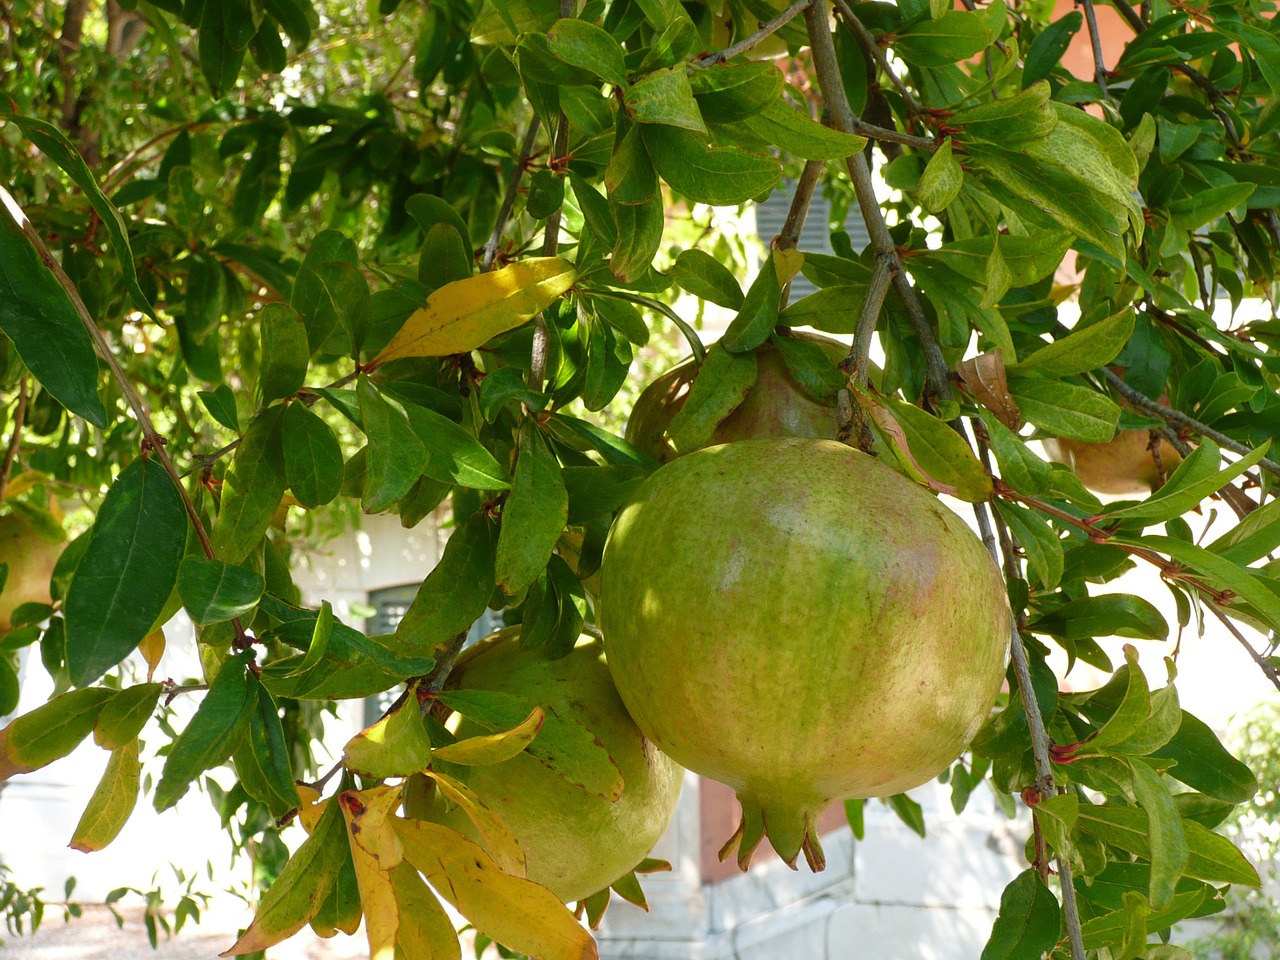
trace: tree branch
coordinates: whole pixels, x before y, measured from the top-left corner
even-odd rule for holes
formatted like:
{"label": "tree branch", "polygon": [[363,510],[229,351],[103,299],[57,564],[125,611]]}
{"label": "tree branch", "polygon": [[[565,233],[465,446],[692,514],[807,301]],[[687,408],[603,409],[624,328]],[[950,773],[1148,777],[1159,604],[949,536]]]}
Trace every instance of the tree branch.
{"label": "tree branch", "polygon": [[[1109,369],[1104,368],[1103,373],[1109,385],[1134,406],[1142,411],[1212,440],[1220,446],[1243,456],[1253,452],[1249,447],[1177,410],[1156,401],[1130,386],[1120,377]],[[1280,464],[1266,457],[1258,461],[1259,468],[1280,477]]]}
{"label": "tree branch", "polygon": [[540,118],[535,114],[531,120],[517,162],[516,168],[509,183],[492,232],[484,247],[481,271],[486,273],[491,269],[507,223],[511,215],[528,160],[532,153],[540,125]]}
{"label": "tree branch", "polygon": [[1090,37],[1095,73],[1095,81],[1098,85],[1104,97],[1109,96],[1106,80],[1107,69],[1105,65],[1099,30],[1092,0],[1076,0],[1077,4],[1083,6],[1088,32]]}
{"label": "tree branch", "polygon": [[1235,624],[1214,604],[1210,603],[1209,608],[1243,648],[1277,689],[1280,690],[1280,675],[1267,659],[1256,651]]}
{"label": "tree branch", "polygon": [[[797,247],[817,185],[825,167],[825,161],[808,160],[796,184],[787,218],[780,233],[774,241],[776,248],[782,250],[791,250]],[[791,285],[789,281],[782,291],[778,310],[785,309],[789,300]]]}
{"label": "tree branch", "polygon": [[892,69],[884,52],[868,29],[862,23],[846,0],[834,0],[835,6],[839,13],[841,20],[850,30],[858,41],[864,53],[870,55],[880,69],[888,78],[896,91],[901,96],[911,115],[920,115],[924,109]]}
{"label": "tree branch", "polygon": [[9,483],[12,469],[21,445],[21,434],[24,423],[28,400],[29,375],[23,375],[20,380],[17,402],[12,420],[13,426],[11,438],[5,453],[3,462],[0,466],[0,500],[4,499]]}
{"label": "tree branch", "polygon": [[[860,152],[845,160],[876,256],[891,258],[892,278],[914,327],[926,360],[926,400],[931,403],[952,398],[949,370],[922,306],[906,274],[901,268],[901,262],[876,197],[869,167],[865,155]],[[856,122],[845,95],[828,22],[826,0],[816,0],[805,13],[814,63],[828,113],[834,127],[846,133],[855,133]],[[851,365],[855,369],[868,359],[864,357],[854,357]]]}
{"label": "tree branch", "polygon": [[690,66],[696,68],[705,68],[723,63],[752,49],[803,12],[809,4],[810,0],[797,0],[778,16],[762,24],[756,32],[736,43],[720,51],[706,54],[691,61]]}

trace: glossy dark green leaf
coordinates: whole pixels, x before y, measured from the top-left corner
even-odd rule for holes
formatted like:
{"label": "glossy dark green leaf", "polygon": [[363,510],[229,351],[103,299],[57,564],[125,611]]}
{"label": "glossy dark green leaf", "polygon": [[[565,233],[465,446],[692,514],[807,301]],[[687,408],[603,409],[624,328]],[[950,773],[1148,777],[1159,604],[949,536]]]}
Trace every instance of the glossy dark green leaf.
{"label": "glossy dark green leaf", "polygon": [[[121,269],[126,290],[134,307],[154,320],[155,315],[150,303],[139,284],[125,219],[101,190],[92,171],[64,133],[52,124],[37,118],[5,113],[4,119],[17,125],[29,140],[60,167],[82,191],[107,231],[113,251]],[[10,256],[6,250],[3,260],[8,261]]]}
{"label": "glossy dark green leaf", "polygon": [[1033,622],[1032,629],[1039,632],[1071,639],[1106,636],[1119,636],[1140,639],[1162,640],[1168,638],[1168,625],[1159,610],[1142,597],[1123,594],[1106,594],[1072,601]]}
{"label": "glossy dark green leaf", "polygon": [[258,702],[255,688],[249,687],[247,659],[239,656],[228,656],[192,718],[175,740],[165,761],[160,780],[155,789],[153,800],[156,811],[162,812],[177,803],[200,774],[228,759],[242,742]]}
{"label": "glossy dark green leaf", "polygon": [[314,508],[331,502],[339,493],[343,475],[343,461],[341,448],[332,430],[327,423],[300,402],[287,405],[282,426],[282,438],[286,481],[295,498],[305,507]]}
{"label": "glossy dark green leaf", "polygon": [[720,342],[723,347],[733,353],[741,353],[753,350],[765,342],[773,332],[778,322],[781,291],[774,255],[771,251],[762,264],[746,295],[737,315],[727,329]]}
{"label": "glossy dark green leaf", "polygon": [[369,439],[367,469],[362,500],[365,511],[373,513],[384,511],[406,494],[423,471],[427,457],[426,449],[411,425],[402,405],[380,393],[367,376],[359,379],[357,390],[365,432]]}
{"label": "glossy dark green leaf", "polygon": [[123,470],[114,482],[95,519],[89,543],[72,579],[64,604],[67,665],[73,683],[83,686],[96,680],[134,650],[152,628],[176,582],[178,565],[184,551],[188,521],[180,494],[167,472],[155,460],[138,458]]}
{"label": "glossy dark green leaf", "polygon": [[691,86],[703,117],[707,122],[727,124],[748,119],[777,100],[783,84],[782,74],[772,63],[756,61],[717,64],[694,72],[690,78]]}
{"label": "glossy dark green leaf", "polygon": [[213,419],[223,426],[238,433],[240,428],[234,392],[225,384],[220,384],[214,391],[198,391],[198,395],[202,404]]}
{"label": "glossy dark green leaf", "polygon": [[1024,62],[1022,83],[1024,90],[1048,76],[1058,64],[1073,38],[1083,25],[1083,15],[1078,11],[1072,10],[1045,28],[1035,39],[1028,48]]}
{"label": "glossy dark green leaf", "polygon": [[563,468],[562,473],[569,500],[568,524],[575,525],[603,516],[608,516],[621,507],[644,479],[645,471],[637,466],[627,465],[602,465],[598,466],[569,466]]}
{"label": "glossy dark green leaf", "polygon": [[1050,952],[1059,940],[1062,924],[1060,907],[1057,900],[1044,884],[1034,868],[1023,872],[1008,885],[1002,894],[1000,908],[989,939],[981,953],[981,960],[1023,960]]}
{"label": "glossy dark green leaf", "polygon": [[20,685],[16,671],[8,656],[0,656],[0,716],[6,716],[15,711],[18,705],[20,694]]}
{"label": "glossy dark green leaf", "polygon": [[261,541],[283,497],[286,487],[281,438],[284,407],[274,406],[263,410],[246,430],[223,482],[220,509],[211,532],[211,540],[218,558],[228,563],[237,564],[243,561]]}
{"label": "glossy dark green leaf", "polygon": [[495,580],[495,537],[491,523],[480,510],[452,533],[436,566],[422,583],[408,609],[396,628],[396,637],[408,651],[429,653],[434,647],[467,630],[486,610]]}
{"label": "glossy dark green leaf", "polygon": [[1033,496],[1043,493],[1049,488],[1052,477],[1052,468],[1045,460],[1030,449],[1022,438],[1007,427],[992,413],[985,408],[980,408],[979,415],[986,428],[990,444],[1000,470],[1001,478],[1016,491]]}
{"label": "glossy dark green leaf", "polygon": [[773,188],[781,177],[780,163],[772,157],[749,152],[733,147],[713,147],[707,144],[702,136],[691,131],[667,125],[647,125],[642,128],[643,138],[658,172],[676,192],[691,200],[714,205],[734,205],[761,196]]}
{"label": "glossy dark green leaf", "polygon": [[197,556],[190,556],[183,559],[179,567],[177,587],[184,606],[194,623],[202,626],[244,616],[256,606],[265,588],[263,577],[252,570]]}
{"label": "glossy dark green leaf", "polygon": [[546,565],[567,521],[568,499],[559,463],[533,421],[526,418],[519,431],[516,463],[510,491],[503,506],[501,526],[495,554],[495,578],[497,586],[509,595],[517,593],[534,581]]}
{"label": "glossy dark green leaf", "polygon": [[307,329],[309,347],[312,353],[320,350],[340,323],[343,312],[348,309],[349,304],[334,300],[331,291],[341,286],[336,274],[326,283],[322,275],[331,269],[326,264],[343,264],[354,268],[359,258],[354,242],[337,230],[325,230],[314,238],[296,274],[290,304],[302,317]]}
{"label": "glossy dark green leaf", "polygon": [[107,426],[107,413],[98,394],[98,365],[93,343],[69,296],[40,258],[6,210],[0,210],[0,327],[10,340],[36,380],[65,407],[98,427]]}
{"label": "glossy dark green leaf", "polygon": [[503,490],[509,487],[507,473],[490,452],[467,430],[435,411],[407,401],[403,407],[414,434],[422,444],[426,452],[426,462],[421,471],[427,476],[443,482],[481,490]]}
{"label": "glossy dark green leaf", "polygon": [[300,805],[290,759],[290,754],[276,702],[251,672],[246,677],[250,698],[256,700],[243,741],[234,751],[232,756],[237,775],[248,794],[263,803],[274,818],[281,818]]}
{"label": "glossy dark green leaf", "polygon": [[1180,725],[1172,739],[1159,749],[1160,756],[1176,761],[1176,765],[1168,771],[1179,780],[1203,794],[1218,800],[1234,804],[1246,803],[1258,792],[1259,783],[1247,765],[1229,753],[1209,726],[1188,712],[1182,711]]}
{"label": "glossy dark green leaf", "polygon": [[227,277],[221,264],[214,258],[201,254],[196,254],[189,259],[183,313],[185,330],[197,342],[204,343],[219,327],[228,307],[228,290]]}
{"label": "glossy dark green leaf", "polygon": [[200,25],[198,49],[201,69],[215,100],[233,88],[243,63],[248,37],[244,44],[237,44],[238,24],[252,24],[252,16],[247,3],[242,0],[224,0],[205,4]]}
{"label": "glossy dark green leaf", "polygon": [[[418,280],[424,285],[424,292],[427,296],[449,283],[470,277],[474,267],[474,260],[465,237],[452,223],[440,222],[432,225],[427,231],[419,256]],[[542,219],[551,212],[539,212],[534,207],[534,198],[531,194],[529,202],[529,214]],[[546,174],[555,182],[560,182],[548,170],[539,173]],[[539,175],[535,175],[533,182],[540,182]],[[558,202],[551,210],[558,209]]]}
{"label": "glossy dark green leaf", "polygon": [[260,315],[261,342],[262,352],[258,383],[262,399],[266,403],[292,395],[302,387],[305,380],[310,355],[306,327],[298,313],[286,304],[272,303],[264,307]]}
{"label": "glossy dark green leaf", "polygon": [[1162,487],[1153,495],[1140,503],[1108,512],[1108,518],[1141,518],[1152,524],[1171,520],[1193,510],[1206,499],[1252,467],[1269,452],[1270,441],[1265,442],[1250,453],[1220,470],[1216,469],[1220,462],[1220,451],[1216,444],[1206,438],[1177,468]]}
{"label": "glossy dark green leaf", "polygon": [[517,367],[501,367],[488,373],[480,386],[480,406],[482,414],[487,422],[493,423],[505,407],[513,401],[527,406],[533,410],[544,410],[551,398],[546,394],[535,390],[528,386],[525,372]]}
{"label": "glossy dark green leaf", "polygon": [[922,837],[926,837],[926,827],[923,810],[920,804],[904,793],[893,795],[886,800],[902,822],[918,835]]}
{"label": "glossy dark green leaf", "polygon": [[678,451],[687,452],[705,445],[711,438],[718,424],[740,405],[757,378],[757,363],[753,353],[733,354],[719,344],[715,344],[709,350],[699,368],[684,404],[667,427],[667,434]]}
{"label": "glossy dark green leaf", "polygon": [[1133,333],[1136,313],[1131,309],[1127,308],[1110,317],[1073,332],[1067,336],[1041,348],[1025,357],[1017,364],[1007,368],[1010,373],[1030,373],[1051,378],[1063,377],[1096,369],[1110,363],[1118,355]]}
{"label": "glossy dark green leaf", "polygon": [[605,172],[604,180],[609,201],[619,204],[641,204],[652,200],[657,196],[658,176],[643,138],[641,126],[620,120],[616,145]]}
{"label": "glossy dark green leaf", "polygon": [[633,282],[643,277],[650,268],[660,246],[665,226],[665,211],[660,199],[656,196],[639,204],[624,204],[610,201],[609,208],[617,238],[610,261],[610,268],[615,277],[624,282]]}
{"label": "glossy dark green leaf", "polygon": [[1053,590],[1058,586],[1064,571],[1063,546],[1057,533],[1044,517],[1034,511],[1003,500],[996,500],[995,506],[1026,553],[1030,578],[1047,590]]}
{"label": "glossy dark green leaf", "polygon": [[734,275],[725,265],[705,251],[697,249],[686,249],[680,253],[670,271],[670,276],[684,289],[695,296],[735,311],[743,306],[743,293]]}

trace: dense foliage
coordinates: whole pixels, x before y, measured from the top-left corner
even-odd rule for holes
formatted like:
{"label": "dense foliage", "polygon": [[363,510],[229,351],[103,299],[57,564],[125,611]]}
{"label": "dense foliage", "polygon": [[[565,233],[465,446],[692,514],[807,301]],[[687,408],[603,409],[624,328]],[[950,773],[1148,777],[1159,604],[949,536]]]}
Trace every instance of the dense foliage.
{"label": "dense foliage", "polygon": [[[1221,619],[1276,686],[1280,526],[1270,442],[1280,424],[1274,303],[1280,240],[1280,30],[1262,0],[1111,0],[1127,31],[1122,55],[1105,59],[1091,0],[1060,16],[1045,3],[900,0],[773,5],[767,0],[384,0],[363,12],[303,0],[15,0],[5,6],[0,230],[0,374],[9,443],[0,468],[3,509],[62,550],[48,592],[19,597],[0,643],[0,716],[18,703],[20,656],[55,680],[55,696],[0,731],[0,780],[43,768],[92,734],[112,759],[72,843],[90,851],[109,844],[132,813],[145,777],[156,809],[168,809],[212,768],[231,763],[239,786],[214,795],[225,823],[276,853],[275,880],[237,952],[261,950],[308,925],[325,934],[366,921],[372,956],[448,956],[452,934],[435,894],[447,897],[487,937],[544,958],[590,955],[595,946],[553,895],[523,878],[509,832],[466,784],[466,765],[536,742],[550,767],[593,784],[613,766],[592,738],[550,733],[537,703],[449,692],[447,674],[468,627],[488,606],[506,606],[527,647],[562,656],[594,621],[593,580],[613,515],[657,462],[618,436],[649,339],[678,329],[699,365],[685,404],[664,430],[676,452],[701,447],[757,379],[756,351],[777,350],[799,388],[830,409],[836,432],[932,490],[965,501],[1005,576],[1015,621],[1008,695],[948,775],[957,809],[984,779],[1011,810],[1017,797],[1035,811],[1028,870],[1008,888],[985,957],[1184,957],[1165,933],[1175,921],[1221,911],[1227,885],[1256,886],[1257,871],[1215,827],[1256,793],[1257,781],[1178,700],[1174,675],[1145,677],[1132,650],[1114,663],[1096,638],[1159,639]],[[446,503],[456,526],[443,557],[394,635],[370,638],[301,600],[290,576],[290,549],[365,513],[393,512],[412,527]],[[1120,430],[1147,433],[1156,471],[1150,496],[1102,504],[1067,465],[1042,460],[1029,439],[1105,444]],[[311,759],[326,704],[391,691],[395,705],[325,773]],[[786,182],[793,214],[745,291],[746,249],[721,223]],[[154,678],[168,620],[182,607],[197,626],[204,675],[180,687]],[[1137,564],[1153,564],[1178,602],[1172,626],[1146,598],[1098,590]],[[810,196],[820,188],[832,199],[834,255],[794,249]],[[443,783],[474,821],[483,846],[412,812]],[[1098,691],[1064,693],[1047,657],[1055,648],[1112,676]],[[706,350],[683,312],[702,302],[736,316],[724,339]],[[178,732],[152,715],[173,694],[200,699],[193,719]],[[853,336],[841,367],[791,326]],[[1094,75],[1076,78],[1060,62],[1072,44],[1093,50]],[[297,818],[310,834],[290,858],[276,834]],[[453,744],[449,711],[492,733]],[[844,215],[863,218],[870,245],[855,249]],[[788,285],[800,272],[820,289],[792,302]],[[1208,543],[1201,529],[1217,513],[1235,519]],[[143,769],[139,735],[167,749]],[[614,889],[642,898],[632,873]],[[608,890],[583,905],[597,919]],[[24,565],[8,558],[8,591]]]}

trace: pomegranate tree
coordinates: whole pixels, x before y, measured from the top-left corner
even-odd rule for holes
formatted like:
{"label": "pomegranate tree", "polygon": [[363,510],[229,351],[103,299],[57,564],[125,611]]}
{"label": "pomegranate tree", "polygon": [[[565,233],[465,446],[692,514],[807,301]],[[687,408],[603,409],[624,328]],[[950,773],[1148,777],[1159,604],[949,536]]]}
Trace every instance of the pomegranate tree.
{"label": "pomegranate tree", "polygon": [[600,620],[617,689],[640,730],[679,763],[735,788],[743,808],[742,824],[721,853],[727,857],[735,846],[743,869],[764,834],[785,861],[793,865],[801,849],[815,871],[825,864],[815,825],[820,811],[837,798],[889,796],[927,782],[956,758],[988,715],[1000,686],[1012,626],[1005,591],[997,570],[976,535],[937,498],[867,455],[833,440],[755,439],[705,448],[666,464],[651,476],[615,520],[602,563]]}

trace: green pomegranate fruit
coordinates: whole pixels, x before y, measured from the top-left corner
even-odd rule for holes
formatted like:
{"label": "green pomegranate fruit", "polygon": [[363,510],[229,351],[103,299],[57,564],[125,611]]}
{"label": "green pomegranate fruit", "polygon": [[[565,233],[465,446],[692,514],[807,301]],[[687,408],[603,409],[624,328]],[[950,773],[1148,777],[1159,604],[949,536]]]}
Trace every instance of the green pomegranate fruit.
{"label": "green pomegranate fruit", "polygon": [[919,785],[939,774],[960,754],[989,714],[1004,674],[1012,623],[1002,578],[977,537],[938,499],[868,455],[835,441],[771,438],[708,447],[674,460],[651,475],[617,517],[606,545],[602,567],[600,622],[617,689],[640,730],[679,764],[735,788],[743,809],[742,823],[721,854],[726,858],[736,846],[744,870],[763,834],[792,866],[801,850],[815,871],[825,864],[815,825],[820,811],[837,798],[889,796]]}
{"label": "green pomegranate fruit", "polygon": [[[807,395],[791,375],[780,352],[769,342],[756,349],[757,381],[742,402],[718,427],[708,445],[759,437],[790,436],[817,438],[835,438],[837,429],[837,412],[834,404],[821,404]],[[664,435],[667,427],[685,403],[698,368],[691,358],[687,358],[650,383],[637,400],[627,424],[626,439],[664,464],[679,455]],[[828,338],[801,332],[792,332],[791,337],[819,344],[835,366],[848,355],[848,346]]]}
{"label": "green pomegranate fruit", "polygon": [[[599,641],[585,636],[567,656],[552,661],[520,645],[518,628],[506,628],[464,652],[450,676],[450,687],[503,692],[528,698],[585,727],[595,735],[621,771],[624,787],[620,798],[612,802],[569,782],[525,752],[497,765],[469,767],[468,783],[482,801],[504,819],[524,849],[529,879],[546,886],[565,902],[584,899],[628,873],[645,857],[667,827],[678,799],[684,771],[641,734],[619,698]],[[475,839],[476,832],[467,815],[457,808],[446,811],[438,797],[432,817]],[[455,732],[462,738],[489,732],[463,719]]]}
{"label": "green pomegranate fruit", "polygon": [[32,602],[50,603],[50,581],[55,564],[66,542],[51,542],[44,537],[24,518],[15,514],[0,516],[0,562],[8,563],[8,571],[0,597],[0,632],[8,631],[13,611],[22,604]]}
{"label": "green pomegranate fruit", "polygon": [[1070,465],[1084,486],[1095,492],[1112,495],[1145,495],[1160,487],[1169,474],[1181,463],[1182,455],[1166,440],[1159,441],[1159,464],[1150,449],[1150,434],[1148,430],[1120,431],[1110,442],[1092,443],[1062,439],[1045,439],[1044,445],[1050,458]]}

